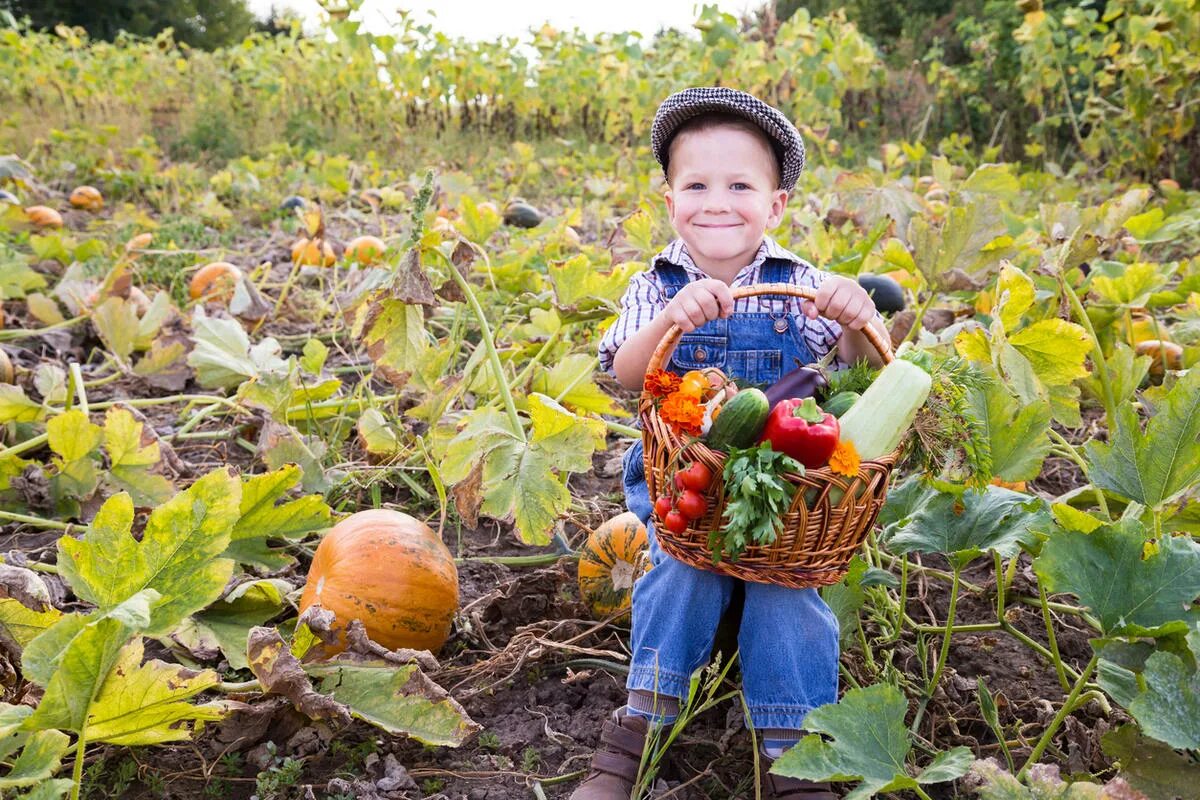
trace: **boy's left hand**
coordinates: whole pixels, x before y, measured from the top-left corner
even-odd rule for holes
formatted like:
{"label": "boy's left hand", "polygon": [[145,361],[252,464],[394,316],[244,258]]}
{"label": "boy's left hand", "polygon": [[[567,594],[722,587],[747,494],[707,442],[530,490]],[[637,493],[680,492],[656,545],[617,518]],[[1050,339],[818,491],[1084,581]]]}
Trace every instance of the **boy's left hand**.
{"label": "boy's left hand", "polygon": [[822,282],[813,301],[805,300],[802,304],[803,313],[812,320],[822,316],[852,330],[862,330],[876,315],[876,308],[869,294],[855,280],[839,275],[831,275]]}

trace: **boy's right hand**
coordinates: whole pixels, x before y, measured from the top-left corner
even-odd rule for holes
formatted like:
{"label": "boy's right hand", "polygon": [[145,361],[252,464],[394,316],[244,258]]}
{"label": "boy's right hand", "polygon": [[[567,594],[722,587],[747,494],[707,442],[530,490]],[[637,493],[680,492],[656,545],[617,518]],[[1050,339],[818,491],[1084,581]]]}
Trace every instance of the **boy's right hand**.
{"label": "boy's right hand", "polygon": [[708,278],[688,283],[671,300],[665,308],[664,313],[670,321],[680,328],[683,333],[688,333],[717,318],[727,318],[733,313],[734,301],[729,285],[718,279]]}

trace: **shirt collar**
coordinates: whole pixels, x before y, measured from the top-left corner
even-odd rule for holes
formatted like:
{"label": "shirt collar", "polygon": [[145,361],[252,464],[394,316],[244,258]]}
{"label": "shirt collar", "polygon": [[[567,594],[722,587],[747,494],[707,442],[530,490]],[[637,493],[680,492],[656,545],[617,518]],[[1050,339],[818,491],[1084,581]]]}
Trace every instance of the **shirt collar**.
{"label": "shirt collar", "polygon": [[[750,264],[740,270],[731,285],[741,285],[749,282],[768,257],[800,264],[801,260],[781,246],[771,236],[765,236]],[[661,263],[668,263],[681,267],[687,272],[700,277],[707,277],[692,259],[682,238],[676,238],[654,257],[651,263],[655,268]]]}

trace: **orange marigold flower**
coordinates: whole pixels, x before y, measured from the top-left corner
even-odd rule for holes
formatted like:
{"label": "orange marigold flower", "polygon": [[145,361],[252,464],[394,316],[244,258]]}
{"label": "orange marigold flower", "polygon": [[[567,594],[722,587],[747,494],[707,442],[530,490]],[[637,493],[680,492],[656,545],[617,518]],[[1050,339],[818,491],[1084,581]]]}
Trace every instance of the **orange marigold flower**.
{"label": "orange marigold flower", "polygon": [[857,476],[860,468],[861,459],[852,441],[843,439],[839,441],[829,461],[829,467],[832,472],[849,477]]}
{"label": "orange marigold flower", "polygon": [[674,373],[659,368],[646,374],[644,382],[644,389],[653,398],[665,398],[680,387],[681,378]]}
{"label": "orange marigold flower", "polygon": [[704,407],[694,398],[682,392],[677,391],[671,394],[662,405],[659,412],[663,420],[680,434],[699,436],[702,430]]}

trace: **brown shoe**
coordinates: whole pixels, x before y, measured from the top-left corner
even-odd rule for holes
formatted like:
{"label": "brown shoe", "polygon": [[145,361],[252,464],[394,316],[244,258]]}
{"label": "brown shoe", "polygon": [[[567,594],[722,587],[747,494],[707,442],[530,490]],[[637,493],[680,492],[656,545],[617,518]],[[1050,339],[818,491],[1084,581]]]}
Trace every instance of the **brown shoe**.
{"label": "brown shoe", "polygon": [[591,770],[571,795],[569,800],[629,800],[632,793],[650,724],[648,719],[635,715],[626,715],[624,708],[613,712],[612,719],[604,723],[599,744],[592,760]]}
{"label": "brown shoe", "polygon": [[775,760],[764,755],[760,757],[764,768],[762,800],[839,800],[839,795],[834,792],[829,782],[815,782],[772,774],[768,771]]}

